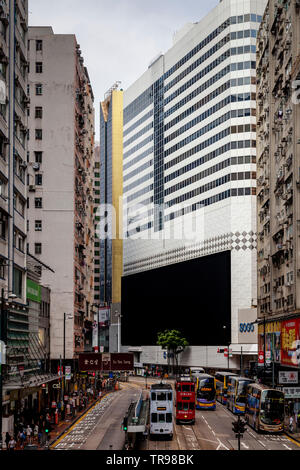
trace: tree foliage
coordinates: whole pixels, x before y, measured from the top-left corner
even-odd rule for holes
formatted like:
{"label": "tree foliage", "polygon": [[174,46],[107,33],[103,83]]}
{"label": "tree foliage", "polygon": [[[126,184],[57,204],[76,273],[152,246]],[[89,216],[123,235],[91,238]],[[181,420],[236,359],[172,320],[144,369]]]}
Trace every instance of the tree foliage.
{"label": "tree foliage", "polygon": [[161,346],[163,349],[167,349],[168,353],[168,365],[170,355],[173,359],[173,366],[175,361],[178,368],[178,355],[183,352],[185,348],[189,346],[188,341],[182,335],[180,331],[176,330],[166,330],[163,332],[159,332],[158,335],[157,345]]}

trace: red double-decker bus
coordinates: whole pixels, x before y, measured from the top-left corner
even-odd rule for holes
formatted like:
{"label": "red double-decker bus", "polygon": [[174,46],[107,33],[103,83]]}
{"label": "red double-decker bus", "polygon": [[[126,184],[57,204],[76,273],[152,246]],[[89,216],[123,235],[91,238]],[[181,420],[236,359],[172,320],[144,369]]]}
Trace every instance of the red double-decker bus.
{"label": "red double-decker bus", "polygon": [[188,377],[181,377],[175,382],[176,398],[176,424],[182,423],[186,423],[195,424],[195,402],[196,398],[195,385],[195,379]]}

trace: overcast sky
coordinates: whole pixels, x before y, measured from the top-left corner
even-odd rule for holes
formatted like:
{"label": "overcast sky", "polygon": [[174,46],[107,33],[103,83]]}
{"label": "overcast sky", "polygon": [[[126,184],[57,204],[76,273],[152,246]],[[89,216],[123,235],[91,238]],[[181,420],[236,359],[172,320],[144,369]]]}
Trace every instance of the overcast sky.
{"label": "overcast sky", "polygon": [[124,90],[134,82],[147,68],[151,60],[160,52],[166,52],[172,45],[173,33],[181,28],[185,23],[198,21],[207,13],[218,4],[220,0],[51,0],[51,2],[43,0],[29,0],[29,25],[36,26],[52,26],[55,33],[75,34],[80,45],[85,62],[88,69],[95,97],[96,121],[96,138],[99,139],[99,102],[103,100],[104,94],[116,80],[120,80]]}

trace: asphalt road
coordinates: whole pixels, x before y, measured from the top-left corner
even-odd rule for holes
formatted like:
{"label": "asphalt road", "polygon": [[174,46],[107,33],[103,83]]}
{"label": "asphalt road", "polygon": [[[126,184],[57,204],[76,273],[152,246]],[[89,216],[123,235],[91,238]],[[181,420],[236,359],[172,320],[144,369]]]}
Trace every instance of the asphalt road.
{"label": "asphalt road", "polygon": [[[138,400],[141,390],[145,388],[145,379],[137,378],[130,378],[130,383],[122,383],[122,390],[112,393],[105,397],[80,420],[68,433],[58,440],[55,446],[55,450],[122,450],[126,436],[121,426],[124,416],[131,402]],[[218,403],[216,411],[206,410],[196,410],[196,425],[174,425],[174,435],[172,440],[146,440],[141,442],[139,450],[163,450],[167,451],[178,450],[238,450],[238,443],[232,430],[232,421],[237,418],[225,407]],[[300,450],[300,444],[295,443],[285,435],[258,434],[252,428],[248,427],[241,442],[241,450]],[[148,379],[148,385],[158,381],[154,379]]]}

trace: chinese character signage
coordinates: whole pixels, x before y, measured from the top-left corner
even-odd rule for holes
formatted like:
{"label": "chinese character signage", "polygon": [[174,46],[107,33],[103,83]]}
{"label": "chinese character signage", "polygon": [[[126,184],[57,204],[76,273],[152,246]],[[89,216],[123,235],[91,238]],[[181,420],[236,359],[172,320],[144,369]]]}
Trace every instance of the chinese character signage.
{"label": "chinese character signage", "polygon": [[300,363],[300,319],[293,320],[289,320],[281,322],[281,364],[292,366],[299,367]]}
{"label": "chinese character signage", "polygon": [[290,388],[284,387],[283,390],[285,399],[290,398],[300,398],[300,387]]}
{"label": "chinese character signage", "polygon": [[126,371],[133,370],[133,353],[116,353],[108,354],[89,353],[85,354],[79,354],[79,369],[82,371],[97,371],[95,370],[104,371]]}
{"label": "chinese character signage", "polygon": [[279,383],[282,384],[298,384],[298,371],[293,372],[285,371],[280,371],[279,374]]}

